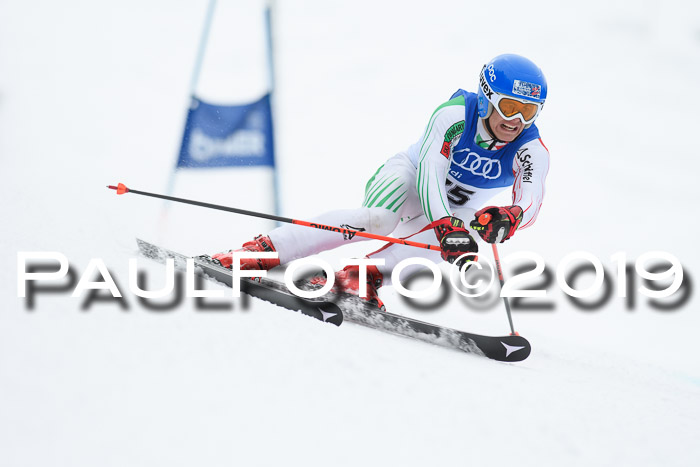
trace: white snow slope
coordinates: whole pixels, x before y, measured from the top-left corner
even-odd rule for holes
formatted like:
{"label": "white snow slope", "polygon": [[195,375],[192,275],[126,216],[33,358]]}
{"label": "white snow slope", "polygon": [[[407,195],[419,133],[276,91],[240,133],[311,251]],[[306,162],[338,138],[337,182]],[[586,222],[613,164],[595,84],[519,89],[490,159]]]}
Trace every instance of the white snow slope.
{"label": "white snow slope", "polygon": [[[163,192],[180,143],[193,65],[207,5],[204,1],[3,1],[0,6],[0,197],[2,204],[0,291],[0,462],[1,466],[460,465],[698,465],[700,413],[699,315],[697,293],[677,311],[659,311],[637,292],[633,311],[616,295],[594,312],[575,308],[555,284],[547,289],[554,311],[515,312],[516,328],[534,345],[531,357],[520,364],[504,364],[348,324],[337,328],[255,301],[247,311],[235,299],[233,311],[198,311],[190,298],[171,311],[145,310],[128,289],[128,259],[136,257],[136,235],[192,255],[232,247],[271,227],[266,222],[178,205],[161,221],[162,202],[130,195],[117,198],[103,186],[119,182],[144,191]],[[700,6],[690,1],[497,2],[302,1],[277,2],[275,111],[284,215],[304,219],[329,209],[358,206],[366,180],[383,161],[418,138],[433,109],[460,87],[475,91],[481,65],[500,52],[528,55],[547,72],[550,96],[538,125],[552,156],[545,203],[536,225],[501,246],[502,256],[527,250],[541,255],[553,271],[564,256],[580,249],[599,257],[616,285],[613,254],[623,251],[631,261],[647,251],[664,250],[679,258],[691,284],[698,280],[697,197],[700,48]],[[243,102],[257,97],[266,87],[261,3],[220,1],[197,94],[216,102]],[[99,301],[86,311],[69,293],[38,295],[34,312],[17,295],[17,252],[60,251],[80,276],[92,257],[104,259],[130,308]],[[253,209],[271,209],[265,170],[181,173],[177,178],[176,195]],[[391,310],[467,330],[493,334],[508,333],[506,318],[498,300],[490,311],[471,310],[455,294],[440,311],[409,311],[392,289],[381,292]],[[337,267],[341,257],[361,254],[374,245],[362,244],[321,255]],[[140,259],[153,288],[163,285],[163,266]]]}

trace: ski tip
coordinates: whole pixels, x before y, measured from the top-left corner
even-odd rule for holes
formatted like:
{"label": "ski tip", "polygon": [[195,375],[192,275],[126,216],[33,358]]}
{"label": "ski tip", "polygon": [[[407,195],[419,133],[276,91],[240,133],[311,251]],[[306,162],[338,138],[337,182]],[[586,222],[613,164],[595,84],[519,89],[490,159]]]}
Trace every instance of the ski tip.
{"label": "ski tip", "polygon": [[118,186],[108,185],[107,188],[110,189],[116,190],[118,196],[119,195],[129,192],[129,189],[122,183],[118,183]]}

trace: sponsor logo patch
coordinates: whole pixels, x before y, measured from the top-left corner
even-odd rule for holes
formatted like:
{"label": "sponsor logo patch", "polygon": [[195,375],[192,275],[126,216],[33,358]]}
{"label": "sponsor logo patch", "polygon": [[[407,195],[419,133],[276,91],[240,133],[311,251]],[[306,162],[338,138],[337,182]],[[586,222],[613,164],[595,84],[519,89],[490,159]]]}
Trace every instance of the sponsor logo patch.
{"label": "sponsor logo patch", "polygon": [[463,133],[465,126],[465,121],[463,120],[452,125],[446,132],[444,137],[444,141],[450,142]]}
{"label": "sponsor logo patch", "polygon": [[458,139],[464,131],[465,126],[465,122],[463,120],[454,124],[447,130],[445,134],[444,139],[440,153],[447,158],[449,158],[451,146],[452,142]]}
{"label": "sponsor logo patch", "polygon": [[446,141],[444,141],[440,152],[444,157],[449,158],[450,154],[451,145],[450,142]]}
{"label": "sponsor logo patch", "polygon": [[541,94],[541,86],[536,84],[518,80],[514,80],[512,92],[517,95],[534,98],[540,98]]}

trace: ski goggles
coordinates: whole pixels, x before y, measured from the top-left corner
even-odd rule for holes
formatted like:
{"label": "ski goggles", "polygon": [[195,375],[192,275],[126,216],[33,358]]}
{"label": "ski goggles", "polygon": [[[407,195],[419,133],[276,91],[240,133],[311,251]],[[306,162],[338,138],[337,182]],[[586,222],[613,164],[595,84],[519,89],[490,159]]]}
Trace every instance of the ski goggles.
{"label": "ski goggles", "polygon": [[508,97],[499,94],[494,92],[490,101],[497,110],[501,117],[502,117],[506,120],[512,120],[518,117],[526,124],[532,123],[537,117],[542,108],[542,104],[528,102],[524,102]]}

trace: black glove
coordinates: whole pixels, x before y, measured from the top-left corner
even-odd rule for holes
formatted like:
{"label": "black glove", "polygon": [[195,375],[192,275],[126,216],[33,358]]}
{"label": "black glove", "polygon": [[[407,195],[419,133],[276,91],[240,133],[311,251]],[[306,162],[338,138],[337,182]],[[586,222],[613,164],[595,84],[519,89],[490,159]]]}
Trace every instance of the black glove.
{"label": "black glove", "polygon": [[514,234],[521,222],[523,217],[523,210],[517,205],[502,207],[489,206],[475,213],[475,219],[470,223],[470,227],[474,230],[481,236],[483,240],[489,243],[503,242],[508,239]]}
{"label": "black glove", "polygon": [[459,257],[467,253],[474,253],[478,252],[478,247],[475,240],[464,227],[464,222],[459,218],[447,216],[433,223],[432,225],[440,245],[442,259],[459,267],[468,262],[476,261],[477,257],[475,254],[463,257],[461,260],[457,261]]}

